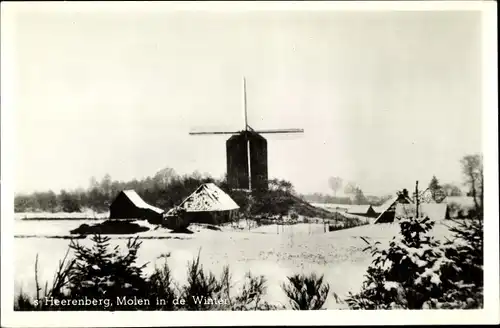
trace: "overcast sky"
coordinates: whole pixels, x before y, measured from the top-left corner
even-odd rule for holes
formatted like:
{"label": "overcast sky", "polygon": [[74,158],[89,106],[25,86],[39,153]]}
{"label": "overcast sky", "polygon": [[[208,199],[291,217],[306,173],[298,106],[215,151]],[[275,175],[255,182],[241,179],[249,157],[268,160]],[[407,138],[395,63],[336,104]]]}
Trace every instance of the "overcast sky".
{"label": "overcast sky", "polygon": [[207,172],[217,177],[222,176],[226,168],[224,136],[188,136],[190,129],[241,129],[243,125],[242,76],[247,78],[249,124],[255,129],[284,128],[304,128],[305,134],[292,136],[268,136],[269,176],[290,180],[299,192],[328,192],[328,177],[335,176],[358,183],[366,194],[386,194],[402,188],[413,188],[415,179],[426,185],[434,174],[443,182],[462,181],[459,160],[463,155],[481,151],[481,88],[480,13],[442,12],[357,12],[179,13],[101,14],[35,13],[18,16],[16,35],[17,102],[16,113],[16,192],[53,189],[87,187],[91,176],[101,179],[107,173],[119,180],[146,177],[165,167],[174,168],[178,173]]}

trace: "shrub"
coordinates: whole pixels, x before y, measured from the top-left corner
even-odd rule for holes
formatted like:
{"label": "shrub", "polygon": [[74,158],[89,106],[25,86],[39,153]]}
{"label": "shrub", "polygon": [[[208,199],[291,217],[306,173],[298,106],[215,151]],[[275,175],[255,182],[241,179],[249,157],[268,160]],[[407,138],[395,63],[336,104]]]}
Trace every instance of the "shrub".
{"label": "shrub", "polygon": [[440,308],[447,309],[456,308],[460,309],[483,308],[483,287],[484,283],[483,260],[483,221],[481,217],[477,217],[471,220],[455,221],[458,225],[449,229],[454,233],[454,239],[446,242],[443,248],[444,253],[448,261],[445,262],[441,268],[441,272],[446,279],[443,279],[443,285],[444,291],[441,297],[431,299],[426,303],[426,307],[431,308]]}
{"label": "shrub", "polygon": [[33,311],[37,309],[37,306],[31,300],[29,296],[27,295],[21,290],[19,294],[15,296],[14,306],[14,310],[19,311]]}
{"label": "shrub", "polygon": [[249,271],[245,276],[245,282],[239,295],[238,294],[232,302],[232,310],[264,310],[269,309],[269,305],[265,302],[261,302],[262,298],[266,291],[266,280],[264,276],[253,276]]}
{"label": "shrub", "polygon": [[[427,234],[435,224],[427,218],[406,218],[400,220],[401,236],[393,238],[387,249],[379,249],[378,243],[368,246],[365,250],[370,250],[374,259],[367,271],[366,278],[359,293],[354,295],[351,292],[346,300],[351,309],[388,309],[459,308],[481,307],[482,291],[482,224],[472,224],[464,223],[452,229],[456,236],[455,240],[442,245]],[[463,244],[457,243],[457,238],[461,240]]]}
{"label": "shrub", "polygon": [[[174,288],[174,283],[171,275],[171,271],[169,267],[167,262],[165,261],[164,265],[160,268],[156,268],[152,274],[149,279],[149,289],[148,294],[150,299],[155,301],[150,303],[157,306],[151,306],[155,309],[160,310],[165,310],[170,311],[175,309],[174,301],[178,296]],[[162,300],[156,304],[156,299]]]}
{"label": "shrub", "polygon": [[439,276],[432,270],[442,256],[438,250],[439,243],[426,235],[435,224],[427,218],[423,219],[409,218],[400,220],[401,236],[393,237],[388,249],[381,250],[375,245],[367,247],[372,253],[374,259],[367,271],[366,279],[363,284],[361,292],[357,295],[349,295],[347,302],[350,307],[356,309],[391,309],[398,308],[417,309],[422,308],[424,302],[439,292],[441,282]]}
{"label": "shrub", "polygon": [[[240,290],[232,295],[231,273],[228,266],[224,267],[221,275],[218,279],[212,272],[205,272],[200,262],[200,253],[188,266],[188,282],[180,287],[175,284],[167,261],[161,267],[157,267],[149,277],[143,277],[143,266],[136,266],[137,252],[141,244],[136,238],[128,240],[125,254],[120,254],[119,247],[109,248],[109,238],[96,235],[92,237],[93,247],[82,246],[72,240],[69,247],[75,251],[75,258],[67,260],[68,251],[60,264],[53,283],[49,289],[46,283],[43,297],[64,301],[89,299],[108,300],[108,304],[76,304],[68,305],[43,302],[38,294],[40,290],[37,276],[38,260],[35,264],[36,299],[32,300],[29,296],[21,291],[14,299],[14,309],[27,311],[38,310],[103,310],[107,311],[126,310],[255,310],[273,310],[286,309],[282,304],[271,304],[264,300],[267,282],[264,276],[255,276],[248,272]],[[282,285],[291,300],[292,307],[296,309],[320,309],[328,296],[329,286],[323,283],[323,277],[309,276],[311,277],[299,276],[288,277],[292,287]],[[124,298],[149,300],[149,302],[137,305],[120,304],[117,300]],[[185,299],[185,304],[175,304],[174,299]],[[166,258],[170,255],[166,253],[158,258]]]}
{"label": "shrub", "polygon": [[[110,299],[114,301],[118,298],[127,297],[135,297],[143,298],[147,297],[147,283],[142,274],[142,270],[145,266],[136,266],[137,252],[141,244],[137,237],[133,239],[129,239],[126,246],[127,250],[126,254],[121,254],[118,247],[114,247],[110,252],[109,247],[109,237],[103,237],[99,235],[95,235],[91,238],[94,243],[92,248],[85,247],[72,240],[69,247],[75,251],[75,265],[71,272],[69,280],[69,292],[68,296],[74,299],[79,299],[85,297],[99,299]],[[118,302],[111,304],[112,309],[120,309],[125,308],[130,309],[125,305]],[[98,309],[103,307],[98,305]],[[89,306],[84,308],[88,310]]]}
{"label": "shrub", "polygon": [[236,310],[240,311],[257,310],[275,310],[284,308],[277,305],[272,305],[262,299],[266,292],[266,280],[264,276],[255,276],[248,272],[245,276],[244,283],[240,291],[233,296],[231,294],[233,287],[231,283],[232,277],[228,266],[224,267],[219,279],[218,280],[212,272],[205,273],[200,262],[199,254],[194,261],[188,264],[188,279],[187,284],[182,287],[182,297],[186,302],[186,310]]}
{"label": "shrub", "polygon": [[47,281],[44,288],[43,297],[41,297],[40,292],[42,289],[39,284],[38,275],[38,254],[36,255],[35,264],[35,276],[34,274],[36,292],[35,299],[33,300],[21,290],[19,294],[15,296],[14,310],[21,311],[30,311],[51,309],[51,306],[46,304],[43,300],[53,297],[58,298],[64,297],[65,290],[68,286],[71,272],[74,267],[75,260],[66,260],[69,253],[69,248],[63,259],[59,261],[59,265],[54,277],[52,285],[49,290],[49,287]]}
{"label": "shrub", "polygon": [[283,284],[282,288],[288,298],[291,305],[294,310],[318,310],[322,308],[327,299],[330,288],[328,284],[323,284],[323,276],[317,277],[314,273],[309,276],[299,275],[298,274],[288,277],[289,284]]}
{"label": "shrub", "polygon": [[[215,305],[212,300],[221,298],[226,287],[227,290],[228,282],[223,280],[229,280],[228,268],[223,270],[223,275],[219,281],[212,272],[205,273],[203,267],[200,263],[200,254],[192,261],[188,265],[188,277],[187,284],[182,289],[182,297],[185,301],[187,310],[211,310]],[[225,276],[226,272],[227,270],[227,275]]]}

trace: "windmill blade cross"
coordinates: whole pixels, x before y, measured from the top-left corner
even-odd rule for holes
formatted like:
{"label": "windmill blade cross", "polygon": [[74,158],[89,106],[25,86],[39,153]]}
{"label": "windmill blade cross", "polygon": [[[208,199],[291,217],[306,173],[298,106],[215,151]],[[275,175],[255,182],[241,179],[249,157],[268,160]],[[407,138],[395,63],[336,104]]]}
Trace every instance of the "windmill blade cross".
{"label": "windmill blade cross", "polygon": [[297,129],[291,128],[293,129],[279,129],[261,130],[260,130],[253,131],[260,134],[267,134],[286,133],[304,133],[304,129]]}
{"label": "windmill blade cross", "polygon": [[240,133],[240,131],[206,131],[202,132],[189,132],[189,135],[225,135],[232,134],[232,135]]}

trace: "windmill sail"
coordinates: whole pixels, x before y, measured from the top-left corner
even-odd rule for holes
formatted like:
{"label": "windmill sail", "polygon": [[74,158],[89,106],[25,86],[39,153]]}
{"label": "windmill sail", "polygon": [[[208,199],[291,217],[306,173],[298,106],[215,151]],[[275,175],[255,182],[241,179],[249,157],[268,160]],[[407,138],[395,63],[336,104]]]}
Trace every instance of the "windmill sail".
{"label": "windmill sail", "polygon": [[304,133],[303,129],[294,128],[286,129],[278,129],[254,130],[248,123],[248,114],[246,82],[246,78],[243,76],[243,105],[244,125],[243,130],[239,131],[224,130],[216,131],[193,131],[188,134],[193,135],[232,135],[226,142],[227,176],[228,185],[233,189],[252,190],[260,190],[268,188],[268,170],[267,141],[261,134],[277,134]]}

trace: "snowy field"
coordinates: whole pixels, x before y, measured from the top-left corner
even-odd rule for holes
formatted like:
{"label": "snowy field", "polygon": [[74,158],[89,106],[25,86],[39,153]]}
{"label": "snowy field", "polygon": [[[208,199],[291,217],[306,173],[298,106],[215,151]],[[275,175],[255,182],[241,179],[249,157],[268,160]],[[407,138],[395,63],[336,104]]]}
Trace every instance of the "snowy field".
{"label": "snowy field", "polygon": [[324,203],[311,203],[313,206],[327,210],[333,212],[345,212],[349,210],[351,206],[352,205],[344,204]]}
{"label": "snowy field", "polygon": [[[325,281],[330,284],[331,291],[336,293],[342,298],[350,291],[355,292],[360,289],[365,271],[371,260],[370,255],[361,251],[367,245],[359,237],[368,237],[375,241],[387,242],[399,232],[399,226],[394,224],[367,225],[333,232],[325,232],[322,224],[301,224],[282,226],[270,225],[247,229],[234,229],[226,226],[222,231],[210,230],[202,226],[189,226],[194,234],[175,234],[163,229],[154,230],[138,233],[143,242],[138,254],[139,258],[138,264],[149,263],[145,272],[151,272],[155,265],[162,265],[164,258],[160,258],[161,254],[171,253],[167,260],[173,272],[174,279],[181,283],[186,279],[187,263],[201,251],[201,261],[205,268],[219,275],[224,265],[230,265],[233,281],[237,285],[247,271],[266,276],[268,283],[266,300],[275,303],[288,304],[280,286],[286,280],[286,276],[295,273],[307,273],[314,272],[325,275]],[[99,222],[95,220],[83,221],[66,220],[52,221],[43,221],[15,220],[15,290],[33,293],[35,289],[34,274],[35,256],[39,255],[39,279],[42,286],[48,281],[50,285],[59,260],[63,258],[70,240],[50,237],[70,236],[69,231],[84,223],[92,224]],[[432,233],[441,239],[448,234],[447,228],[441,224],[437,224]],[[127,235],[113,235],[111,244],[125,246]],[[328,309],[345,308],[344,304],[337,304],[332,294],[325,305]],[[82,244],[91,245],[90,238],[77,240]]]}
{"label": "snowy field", "polygon": [[87,220],[104,219],[109,218],[109,212],[101,213],[90,211],[83,211],[85,212],[70,213],[58,212],[60,213],[42,212],[30,212],[24,213],[22,212],[13,214],[16,220]]}

